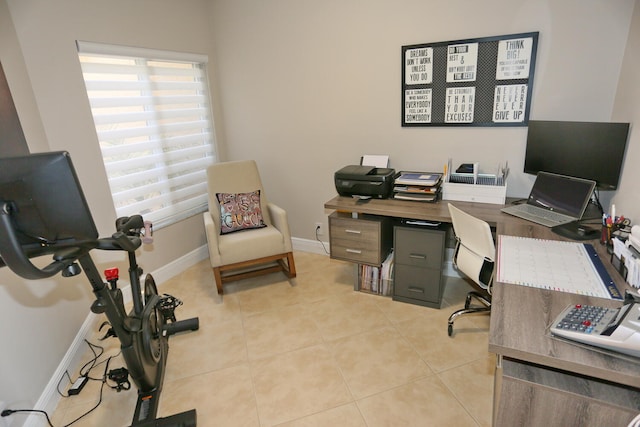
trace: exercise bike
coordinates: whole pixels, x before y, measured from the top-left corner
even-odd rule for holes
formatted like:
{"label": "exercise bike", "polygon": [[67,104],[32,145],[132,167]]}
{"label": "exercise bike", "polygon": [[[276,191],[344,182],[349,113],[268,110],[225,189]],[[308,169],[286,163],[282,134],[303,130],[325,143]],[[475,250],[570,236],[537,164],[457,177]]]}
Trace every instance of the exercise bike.
{"label": "exercise bike", "polygon": [[[0,159],[0,267],[7,266],[16,274],[26,279],[36,280],[51,277],[59,273],[64,277],[73,277],[84,271],[96,298],[90,310],[98,315],[104,313],[111,328],[110,332],[120,341],[121,351],[130,375],[138,390],[138,398],[131,426],[140,427],[157,426],[196,427],[196,409],[157,419],[157,414],[168,352],[168,336],[180,332],[198,330],[199,318],[176,321],[174,313],[176,299],[170,296],[160,296],[152,276],[148,274],[141,284],[142,270],[137,264],[135,251],[142,245],[142,239],[150,239],[151,227],[140,215],[120,218],[116,221],[116,232],[109,238],[99,238],[68,152],[56,152]],[[117,285],[117,272],[108,269],[106,283],[98,271],[90,254],[91,250],[126,251],[129,263],[129,275],[133,308],[126,314],[122,292]],[[53,259],[47,266],[39,267],[32,262],[32,258],[51,255]]]}

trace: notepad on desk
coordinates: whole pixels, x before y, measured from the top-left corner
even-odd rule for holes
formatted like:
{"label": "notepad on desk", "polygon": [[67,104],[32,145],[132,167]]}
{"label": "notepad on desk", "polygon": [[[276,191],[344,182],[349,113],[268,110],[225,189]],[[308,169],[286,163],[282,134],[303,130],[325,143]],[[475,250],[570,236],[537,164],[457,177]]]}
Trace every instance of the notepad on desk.
{"label": "notepad on desk", "polygon": [[583,243],[540,239],[501,235],[498,239],[498,250],[496,280],[500,282],[583,295],[612,299],[622,299],[622,295],[609,275],[592,245]]}

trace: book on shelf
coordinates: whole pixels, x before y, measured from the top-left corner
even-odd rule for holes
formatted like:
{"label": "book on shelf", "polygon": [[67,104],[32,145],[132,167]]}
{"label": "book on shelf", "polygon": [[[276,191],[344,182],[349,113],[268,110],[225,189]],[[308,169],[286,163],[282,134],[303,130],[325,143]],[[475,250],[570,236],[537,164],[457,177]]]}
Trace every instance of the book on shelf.
{"label": "book on shelf", "polygon": [[390,252],[384,262],[379,266],[374,266],[362,264],[359,267],[359,290],[387,296],[392,295],[393,283],[393,252]]}
{"label": "book on shelf", "polygon": [[380,276],[381,282],[381,294],[387,296],[393,294],[393,279],[394,259],[393,252],[390,252],[381,267],[381,272]]}

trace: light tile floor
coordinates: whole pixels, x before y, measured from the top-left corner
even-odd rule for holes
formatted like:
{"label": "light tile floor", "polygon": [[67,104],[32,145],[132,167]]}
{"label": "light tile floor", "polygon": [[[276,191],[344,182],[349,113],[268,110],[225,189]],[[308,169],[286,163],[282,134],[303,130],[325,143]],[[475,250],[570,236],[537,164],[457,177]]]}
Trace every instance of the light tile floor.
{"label": "light tile floor", "polygon": [[[490,426],[495,356],[487,352],[489,317],[485,315],[466,316],[456,321],[454,338],[447,337],[447,319],[450,313],[463,305],[468,286],[462,279],[447,278],[443,309],[437,310],[393,301],[389,298],[353,291],[354,268],[352,264],[333,260],[323,255],[295,252],[298,277],[292,285],[282,273],[226,284],[224,297],[217,296],[208,260],[201,262],[160,286],[160,292],[176,296],[185,303],[176,310],[177,319],[199,316],[199,331],[172,336],[159,414],[164,416],[196,408],[199,426],[266,427],[359,426]],[[136,400],[135,389],[118,392],[104,386],[100,405],[74,426],[129,426]],[[80,395],[62,399],[52,417],[53,425],[65,425],[95,406],[100,398],[100,381],[91,381]],[[118,342],[111,338],[104,356],[118,354]],[[92,376],[99,377],[106,371],[103,363],[92,370]],[[108,370],[124,365],[117,356],[110,362]],[[88,350],[86,360],[93,356]]]}

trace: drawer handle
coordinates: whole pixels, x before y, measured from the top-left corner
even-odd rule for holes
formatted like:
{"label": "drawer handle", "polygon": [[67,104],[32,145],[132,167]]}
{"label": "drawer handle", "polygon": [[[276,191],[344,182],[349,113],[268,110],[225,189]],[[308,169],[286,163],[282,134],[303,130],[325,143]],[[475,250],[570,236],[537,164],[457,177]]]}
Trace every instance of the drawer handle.
{"label": "drawer handle", "polygon": [[414,287],[410,287],[407,289],[411,292],[420,293],[424,293],[424,289],[422,288]]}
{"label": "drawer handle", "polygon": [[422,254],[412,254],[414,253],[410,254],[409,255],[410,258],[419,259],[423,260],[426,259],[426,255]]}
{"label": "drawer handle", "polygon": [[345,230],[346,233],[357,234],[361,234],[361,231],[360,230],[346,229]]}
{"label": "drawer handle", "polygon": [[362,252],[361,250],[351,249],[346,249],[346,252],[356,254],[361,254]]}

